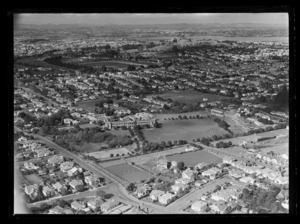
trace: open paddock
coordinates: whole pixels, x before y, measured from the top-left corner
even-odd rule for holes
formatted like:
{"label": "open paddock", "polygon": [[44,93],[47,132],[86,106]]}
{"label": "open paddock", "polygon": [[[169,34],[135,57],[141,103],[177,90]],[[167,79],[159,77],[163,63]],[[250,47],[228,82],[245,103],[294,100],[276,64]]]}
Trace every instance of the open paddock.
{"label": "open paddock", "polygon": [[117,176],[126,181],[130,183],[134,182],[138,182],[142,180],[149,179],[151,176],[145,172],[143,172],[140,170],[126,163],[122,164],[108,167],[105,169]]}
{"label": "open paddock", "polygon": [[100,101],[105,99],[104,97],[100,96],[98,96],[97,99],[93,100],[84,101],[80,102],[77,103],[78,107],[83,109],[86,110],[93,112],[94,112],[95,107],[96,109],[95,104],[98,103]]}
{"label": "open paddock", "polygon": [[[229,97],[212,94],[208,93],[204,93],[193,90],[186,90],[184,91],[176,91],[160,94],[150,95],[153,96],[159,96],[166,99],[170,98],[171,99],[174,101],[178,101],[178,102],[190,104],[215,101],[226,99],[230,99],[233,97]],[[206,97],[207,101],[203,101]]]}
{"label": "open paddock", "polygon": [[214,135],[223,135],[228,133],[218,126],[215,122],[210,119],[204,118],[206,119],[200,119],[178,120],[169,120],[161,122],[163,124],[161,128],[157,128],[152,130],[148,129],[143,131],[146,139],[149,141],[154,142],[168,141],[183,140],[191,141],[194,139],[205,137],[210,137]]}
{"label": "open paddock", "polygon": [[208,152],[204,151],[196,151],[192,152],[189,152],[180,154],[176,154],[171,156],[167,156],[166,158],[169,162],[170,161],[184,162],[184,164],[190,167],[194,166],[200,163],[208,163],[206,164],[214,163],[218,163],[222,162],[222,159]]}

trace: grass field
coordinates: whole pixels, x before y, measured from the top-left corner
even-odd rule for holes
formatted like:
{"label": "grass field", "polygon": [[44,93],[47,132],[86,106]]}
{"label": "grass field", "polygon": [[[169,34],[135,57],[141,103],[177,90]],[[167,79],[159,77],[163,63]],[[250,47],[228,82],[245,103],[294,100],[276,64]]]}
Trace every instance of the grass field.
{"label": "grass field", "polygon": [[128,182],[139,182],[140,180],[144,180],[150,178],[151,176],[145,172],[143,172],[134,167],[130,165],[125,163],[126,164],[121,164],[113,166],[107,167],[106,169],[110,172],[124,180]]}
{"label": "grass field", "polygon": [[194,152],[189,152],[181,154],[171,155],[173,156],[168,156],[165,158],[169,161],[175,161],[179,162],[181,161],[189,167],[194,166],[200,163],[208,163],[206,164],[214,163],[218,163],[222,162],[222,159],[205,151],[196,151]]}
{"label": "grass field", "polygon": [[83,109],[86,110],[93,112],[94,112],[95,106],[95,104],[99,102],[100,100],[104,100],[106,98],[99,96],[97,99],[93,100],[85,101],[77,103],[78,107]]}
{"label": "grass field", "polygon": [[[208,102],[220,100],[225,99],[229,99],[232,97],[228,97],[211,94],[207,93],[203,93],[192,90],[187,90],[186,91],[182,91],[170,92],[151,96],[159,96],[166,99],[169,98],[173,100],[174,101],[178,101],[178,102],[191,104],[203,102]],[[207,101],[202,100],[207,97]]]}
{"label": "grass field", "polygon": [[227,133],[227,132],[218,126],[215,122],[210,119],[204,118],[206,119],[201,119],[179,120],[172,120],[162,121],[163,125],[161,128],[157,128],[152,130],[143,130],[146,139],[149,141],[156,142],[166,141],[183,140],[191,141],[194,139],[205,137],[209,137],[215,135],[223,135]]}

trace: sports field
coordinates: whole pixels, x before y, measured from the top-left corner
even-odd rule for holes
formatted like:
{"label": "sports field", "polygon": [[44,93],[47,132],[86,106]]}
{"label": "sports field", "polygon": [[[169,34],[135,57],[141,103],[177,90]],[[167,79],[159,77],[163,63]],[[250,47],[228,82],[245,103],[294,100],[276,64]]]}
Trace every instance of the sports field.
{"label": "sports field", "polygon": [[113,166],[107,167],[106,169],[110,172],[124,180],[130,183],[133,182],[139,182],[140,180],[144,180],[150,178],[151,176],[145,172],[142,171],[126,163],[125,164],[121,164]]}
{"label": "sports field", "polygon": [[[213,94],[205,93],[200,92],[192,90],[187,90],[185,91],[177,91],[171,92],[155,95],[150,95],[153,96],[159,96],[166,99],[170,98],[171,99],[174,101],[191,104],[204,102],[208,102],[220,100],[225,99],[229,99],[232,97],[221,96]],[[204,99],[206,98],[207,100]]]}
{"label": "sports field", "polygon": [[221,128],[213,121],[210,119],[206,118],[204,119],[200,119],[178,120],[169,120],[162,122],[163,124],[161,128],[157,128],[150,130],[143,130],[145,137],[148,141],[156,142],[167,141],[184,140],[191,141],[194,139],[205,137],[210,137],[214,135],[223,135],[227,133],[226,131]]}
{"label": "sports field", "polygon": [[222,162],[222,160],[221,158],[211,154],[211,153],[204,151],[197,151],[193,152],[189,152],[180,154],[176,154],[171,156],[166,156],[166,158],[169,162],[170,161],[184,162],[185,165],[191,167],[196,165],[200,163],[208,163],[206,164],[214,163],[218,163]]}

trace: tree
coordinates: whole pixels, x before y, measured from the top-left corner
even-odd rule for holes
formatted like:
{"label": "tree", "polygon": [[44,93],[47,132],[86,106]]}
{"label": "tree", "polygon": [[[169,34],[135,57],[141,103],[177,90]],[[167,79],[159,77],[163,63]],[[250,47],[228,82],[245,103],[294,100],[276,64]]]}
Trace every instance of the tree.
{"label": "tree", "polygon": [[220,185],[216,185],[215,189],[216,191],[220,191],[221,190],[221,186]]}
{"label": "tree", "polygon": [[181,171],[183,170],[185,165],[184,166],[184,162],[180,161],[182,162],[178,162],[177,164],[177,168]]}
{"label": "tree", "polygon": [[99,198],[104,198],[105,194],[106,196],[106,192],[104,192],[104,191],[99,189],[99,190],[96,191],[96,196],[101,197]]}
{"label": "tree", "polygon": [[126,190],[130,192],[133,192],[134,191],[136,187],[134,183],[131,183],[127,185]]}
{"label": "tree", "polygon": [[69,203],[64,200],[59,200],[57,203],[57,205],[61,207],[61,208],[65,208],[64,207],[69,205]]}

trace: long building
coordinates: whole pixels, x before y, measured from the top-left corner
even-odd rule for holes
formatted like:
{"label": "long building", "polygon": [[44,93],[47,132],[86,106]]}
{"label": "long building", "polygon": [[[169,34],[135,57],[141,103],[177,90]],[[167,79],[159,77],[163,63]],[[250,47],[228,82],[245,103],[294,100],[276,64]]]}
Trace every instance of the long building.
{"label": "long building", "polygon": [[224,110],[218,109],[211,109],[211,114],[218,116],[224,117]]}
{"label": "long building", "polygon": [[114,127],[122,127],[124,126],[128,128],[128,127],[132,127],[136,125],[140,125],[141,126],[146,125],[150,125],[152,128],[157,120],[153,117],[153,115],[145,113],[139,113],[133,116],[128,116],[123,119],[124,120],[112,121],[106,117],[105,122],[106,127],[110,128],[110,129]]}

